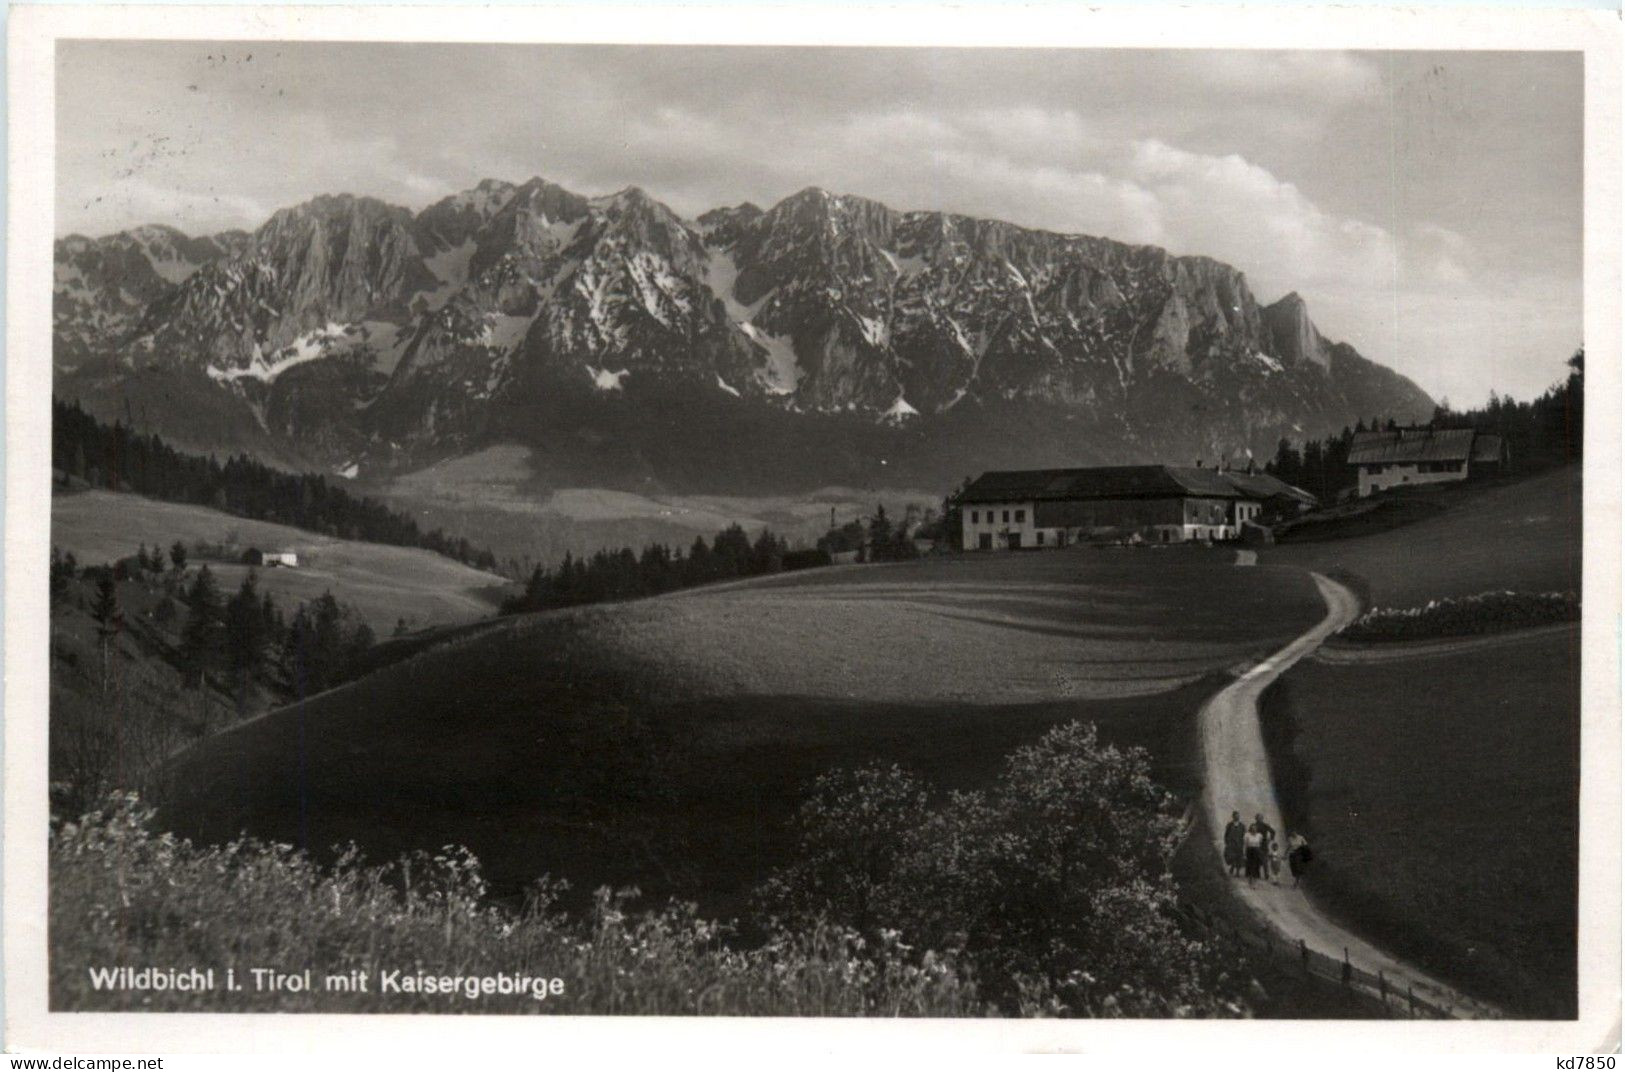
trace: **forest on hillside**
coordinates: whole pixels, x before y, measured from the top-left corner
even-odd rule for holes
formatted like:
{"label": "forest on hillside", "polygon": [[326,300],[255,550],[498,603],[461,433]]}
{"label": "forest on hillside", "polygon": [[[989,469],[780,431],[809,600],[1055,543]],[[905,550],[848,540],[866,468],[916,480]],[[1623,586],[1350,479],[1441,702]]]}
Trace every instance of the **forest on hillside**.
{"label": "forest on hillside", "polygon": [[334,537],[431,550],[475,568],[496,571],[497,559],[488,549],[478,548],[465,537],[452,537],[437,529],[424,533],[415,520],[372,498],[353,495],[319,474],[281,472],[242,454],[222,461],[179,452],[154,433],[140,433],[117,421],[109,425],[88,414],[77,404],[53,399],[52,466],[68,481],[81,481],[90,486],[135,493],[159,500],[205,506],[241,517],[287,525]]}
{"label": "forest on hillside", "polygon": [[[1524,403],[1492,393],[1485,406],[1464,410],[1453,410],[1446,401],[1437,406],[1429,424],[1438,429],[1470,429],[1501,436],[1509,450],[1506,471],[1512,475],[1528,475],[1581,459],[1583,451],[1583,389],[1584,347],[1568,359],[1568,375],[1537,398]],[[1362,421],[1334,436],[1297,445],[1283,437],[1273,458],[1265,464],[1266,472],[1318,496],[1324,502],[1334,502],[1340,492],[1356,484],[1356,475],[1346,462],[1354,434],[1373,429],[1397,427],[1394,420]]]}

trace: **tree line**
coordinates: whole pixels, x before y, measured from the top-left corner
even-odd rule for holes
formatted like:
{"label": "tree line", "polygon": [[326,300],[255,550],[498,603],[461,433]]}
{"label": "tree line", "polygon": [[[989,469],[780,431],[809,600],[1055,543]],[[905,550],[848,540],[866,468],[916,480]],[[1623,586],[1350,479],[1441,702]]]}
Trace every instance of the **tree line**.
{"label": "tree line", "polygon": [[697,536],[685,553],[683,549],[657,543],[646,546],[640,553],[627,546],[617,550],[601,550],[589,556],[577,557],[569,553],[552,569],[536,566],[522,591],[502,602],[501,613],[510,614],[637,598],[719,581],[764,575],[827,564],[828,555],[815,551],[791,551],[786,541],[765,528],[753,541],[740,525],[733,524],[719,532],[709,544],[703,535]]}
{"label": "tree line", "polygon": [[224,682],[241,703],[246,702],[247,691],[254,680],[270,678],[279,691],[295,697],[324,690],[354,676],[377,636],[354,608],[338,600],[330,591],[296,606],[290,619],[269,591],[260,591],[257,574],[250,570],[235,593],[227,596],[206,563],[188,576],[185,546],[177,540],[170,549],[167,574],[162,551],[142,545],[136,554],[113,565],[80,569],[74,555],[52,547],[48,583],[53,601],[65,597],[74,578],[93,581],[95,588],[88,608],[105,643],[125,625],[118,594],[118,582],[160,580],[166,593],[153,609],[154,621],[175,633],[178,665],[188,685],[201,690],[209,678]]}
{"label": "tree line", "polygon": [[883,504],[877,504],[875,513],[867,518],[855,519],[840,527],[833,528],[817,541],[818,549],[830,555],[846,552],[856,552],[858,562],[900,561],[918,557],[918,551],[914,542],[915,532],[934,528],[934,518],[928,516],[921,525],[912,530],[908,521],[896,522],[889,516]]}
{"label": "tree line", "polygon": [[205,506],[246,518],[284,524],[336,537],[427,549],[480,569],[495,570],[498,562],[491,551],[473,546],[466,538],[448,536],[441,530],[422,532],[415,520],[372,498],[352,495],[320,474],[281,472],[240,454],[223,461],[181,453],[155,434],[139,433],[118,420],[109,425],[86,413],[78,404],[53,399],[52,464],[66,478],[117,491],[129,491],[157,499]]}
{"label": "tree line", "polygon": [[[335,686],[367,671],[374,633],[354,610],[328,594],[298,605],[289,617],[251,571],[234,594],[223,591],[209,566],[187,570],[183,544],[168,565],[157,546],[107,565],[81,568],[72,553],[52,548],[49,572],[53,642],[50,766],[54,805],[75,814],[112,789],[135,790],[160,800],[169,789],[160,774],[169,757],[189,740],[205,737],[268,703],[272,706]],[[72,603],[88,618],[96,663],[83,665],[72,637],[77,629],[56,630],[57,616]],[[130,657],[172,667],[174,678],[142,672]]]}
{"label": "tree line", "polygon": [[859,561],[897,561],[918,555],[907,523],[892,522],[883,505],[877,505],[875,514],[829,530],[812,549],[791,550],[786,540],[765,529],[753,540],[737,522],[718,532],[711,542],[698,535],[688,549],[653,543],[639,552],[630,547],[601,551],[579,558],[568,552],[556,568],[535,567],[522,592],[505,600],[500,612],[508,614],[638,598],[715,582],[829,565],[834,554],[856,550]]}
{"label": "tree line", "polygon": [[[1584,351],[1582,347],[1568,360],[1569,374],[1533,401],[1521,402],[1492,393],[1486,405],[1474,409],[1454,410],[1446,399],[1436,406],[1429,426],[1441,429],[1470,429],[1502,437],[1508,451],[1507,474],[1526,475],[1581,459],[1583,450],[1583,375]],[[1347,461],[1355,433],[1398,427],[1392,418],[1359,423],[1323,440],[1311,440],[1300,446],[1281,438],[1275,454],[1265,465],[1266,472],[1316,495],[1324,502],[1333,502],[1341,491],[1356,484],[1357,478]]]}

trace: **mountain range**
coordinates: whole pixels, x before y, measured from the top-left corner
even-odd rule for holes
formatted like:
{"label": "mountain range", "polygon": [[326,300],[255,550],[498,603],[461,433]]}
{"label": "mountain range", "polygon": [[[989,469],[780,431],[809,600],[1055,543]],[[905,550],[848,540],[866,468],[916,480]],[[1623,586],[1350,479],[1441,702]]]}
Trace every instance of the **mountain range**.
{"label": "mountain range", "polygon": [[1278,438],[1313,438],[1370,417],[1426,418],[1434,402],[1410,380],[1319,334],[1297,294],[1260,306],[1240,270],[1208,258],[935,211],[897,211],[875,201],[808,188],[765,210],[747,203],[686,219],[637,187],[591,199],[539,178],[518,185],[490,179],[416,213],[366,196],[325,196],[277,212],[256,230],[192,238],[166,226],[147,226],[101,238],[65,237],[55,244],[54,355],[56,394],[195,450],[247,451],[274,463],[379,479],[504,442],[528,446],[539,483],[700,492],[782,492],[828,484],[935,488],[985,468],[1203,459],[1271,452]]}

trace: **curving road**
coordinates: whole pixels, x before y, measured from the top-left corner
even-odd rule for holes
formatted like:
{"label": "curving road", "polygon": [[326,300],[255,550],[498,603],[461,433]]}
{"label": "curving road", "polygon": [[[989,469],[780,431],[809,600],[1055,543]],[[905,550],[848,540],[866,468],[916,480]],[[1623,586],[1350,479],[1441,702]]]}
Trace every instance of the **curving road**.
{"label": "curving road", "polygon": [[[1311,574],[1329,610],[1322,622],[1241,676],[1209,700],[1199,715],[1205,755],[1204,808],[1221,858],[1223,829],[1232,811],[1240,811],[1247,822],[1260,812],[1275,830],[1284,847],[1287,831],[1275,795],[1259,721],[1258,700],[1267,687],[1287,669],[1320,646],[1327,637],[1358,616],[1358,599],[1345,587],[1319,574]],[[1252,886],[1241,878],[1232,883],[1235,894],[1273,928],[1294,942],[1303,940],[1315,951],[1340,958],[1345,947],[1353,965],[1370,973],[1383,972],[1400,990],[1413,985],[1417,996],[1454,1009],[1457,1016],[1495,1016],[1496,1010],[1466,996],[1416,968],[1388,954],[1333,922],[1287,881],[1278,886],[1262,880]]]}

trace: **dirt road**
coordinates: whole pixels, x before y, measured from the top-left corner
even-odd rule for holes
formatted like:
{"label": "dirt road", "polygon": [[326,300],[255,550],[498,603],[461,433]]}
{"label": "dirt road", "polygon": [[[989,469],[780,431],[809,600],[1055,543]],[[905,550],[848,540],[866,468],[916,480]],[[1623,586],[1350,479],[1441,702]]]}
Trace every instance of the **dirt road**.
{"label": "dirt road", "polygon": [[[1267,687],[1290,666],[1319,647],[1326,638],[1358,615],[1358,600],[1347,588],[1321,575],[1312,575],[1328,607],[1328,614],[1318,625],[1238,678],[1206,703],[1200,715],[1206,766],[1204,805],[1210,829],[1214,832],[1216,853],[1222,857],[1222,831],[1232,811],[1239,811],[1246,822],[1261,813],[1284,845],[1287,832],[1275,795],[1259,721],[1258,700]],[[1300,890],[1293,889],[1284,871],[1280,886],[1262,880],[1250,886],[1245,879],[1234,880],[1234,893],[1272,927],[1294,942],[1304,940],[1311,949],[1340,959],[1345,949],[1353,966],[1372,973],[1380,971],[1400,990],[1413,985],[1417,996],[1454,1009],[1459,1016],[1495,1016],[1496,1011],[1384,952],[1325,917]]]}

